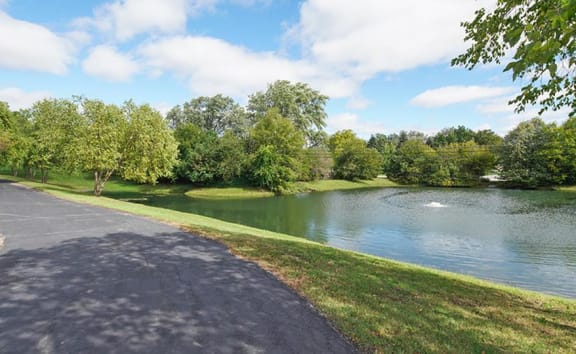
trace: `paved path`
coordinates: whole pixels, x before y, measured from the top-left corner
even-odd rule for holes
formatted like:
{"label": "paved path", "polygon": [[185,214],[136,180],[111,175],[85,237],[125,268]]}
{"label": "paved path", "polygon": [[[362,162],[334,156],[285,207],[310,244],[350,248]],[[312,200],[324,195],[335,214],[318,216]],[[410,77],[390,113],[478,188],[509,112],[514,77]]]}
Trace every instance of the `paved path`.
{"label": "paved path", "polygon": [[302,299],[276,279],[253,264],[235,258],[222,246],[214,242],[196,237],[172,227],[142,218],[100,208],[72,203],[4,182],[0,182],[0,233],[6,237],[4,248],[0,252],[0,353],[243,353],[344,353],[355,351],[335,330]]}

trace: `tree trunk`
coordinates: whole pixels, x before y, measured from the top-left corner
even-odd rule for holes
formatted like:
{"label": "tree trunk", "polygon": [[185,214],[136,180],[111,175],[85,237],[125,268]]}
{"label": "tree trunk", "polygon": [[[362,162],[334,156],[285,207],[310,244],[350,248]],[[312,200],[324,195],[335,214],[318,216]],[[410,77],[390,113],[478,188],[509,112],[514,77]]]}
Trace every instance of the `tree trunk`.
{"label": "tree trunk", "polygon": [[16,168],[12,168],[12,175],[15,177],[19,176],[18,175],[18,169]]}
{"label": "tree trunk", "polygon": [[47,182],[48,174],[48,170],[44,168],[41,168],[41,183],[43,183],[43,184]]}
{"label": "tree trunk", "polygon": [[105,172],[103,171],[95,171],[94,174],[94,195],[97,196],[101,196],[103,190],[106,183],[113,173],[113,170],[110,170]]}
{"label": "tree trunk", "polygon": [[96,171],[94,173],[94,195],[97,196],[101,196],[102,190],[103,192],[105,182],[102,179],[102,175],[100,172]]}

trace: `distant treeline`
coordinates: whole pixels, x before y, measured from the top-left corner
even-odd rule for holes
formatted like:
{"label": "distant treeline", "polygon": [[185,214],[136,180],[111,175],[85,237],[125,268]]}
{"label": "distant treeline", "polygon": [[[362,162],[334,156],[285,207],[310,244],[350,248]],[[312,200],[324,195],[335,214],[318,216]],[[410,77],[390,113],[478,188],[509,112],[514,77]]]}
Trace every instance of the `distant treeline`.
{"label": "distant treeline", "polygon": [[120,107],[81,97],[70,99],[46,99],[35,103],[32,108],[13,112],[6,103],[0,103],[0,165],[11,168],[14,174],[24,170],[27,175],[39,174],[44,182],[50,170],[94,173],[94,193],[99,195],[112,175],[142,183],[154,183],[160,178],[170,181],[184,181],[199,185],[238,183],[253,185],[281,193],[290,187],[290,182],[331,178],[368,179],[384,174],[396,182],[437,186],[466,186],[478,184],[481,176],[495,172],[514,186],[533,187],[545,185],[576,183],[576,118],[570,118],[563,125],[547,124],[537,118],[521,123],[503,138],[489,130],[474,131],[463,126],[444,129],[434,136],[412,131],[389,135],[375,134],[366,142],[350,130],[339,131],[330,136],[324,130],[326,123],[325,105],[328,98],[303,83],[276,81],[265,90],[250,95],[246,106],[239,105],[231,98],[220,95],[195,98],[171,109],[165,117],[148,105],[137,105],[130,100]]}

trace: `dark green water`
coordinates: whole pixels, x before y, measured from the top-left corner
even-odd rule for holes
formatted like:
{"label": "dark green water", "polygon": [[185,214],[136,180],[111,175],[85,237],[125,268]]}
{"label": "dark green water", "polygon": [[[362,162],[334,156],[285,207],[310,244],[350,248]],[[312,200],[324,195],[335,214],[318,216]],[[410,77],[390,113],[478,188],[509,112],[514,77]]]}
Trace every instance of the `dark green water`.
{"label": "dark green water", "polygon": [[332,192],[246,200],[211,201],[191,199],[183,195],[153,196],[140,203],[184,211],[306,238],[337,247],[466,274],[507,284],[558,295],[576,298],[576,193],[545,191],[525,191],[490,189],[477,190],[459,189],[390,189],[380,189]]}

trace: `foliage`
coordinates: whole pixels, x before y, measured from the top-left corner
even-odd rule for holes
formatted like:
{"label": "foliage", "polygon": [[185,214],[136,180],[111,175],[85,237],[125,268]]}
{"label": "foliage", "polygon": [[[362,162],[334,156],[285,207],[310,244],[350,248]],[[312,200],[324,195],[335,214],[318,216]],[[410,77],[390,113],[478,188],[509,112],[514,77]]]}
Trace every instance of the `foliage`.
{"label": "foliage", "polygon": [[328,179],[332,174],[332,170],[334,165],[334,161],[329,150],[325,147],[310,147],[304,150],[302,161],[301,171],[298,179],[301,181],[310,181]]}
{"label": "foliage", "polygon": [[391,165],[392,159],[396,150],[396,143],[389,137],[383,134],[375,134],[370,137],[367,143],[367,147],[376,149],[379,153],[381,157],[382,164],[381,171],[388,174]]}
{"label": "foliage", "polygon": [[250,133],[250,142],[253,153],[250,160],[251,180],[259,186],[270,189],[275,192],[280,192],[287,182],[295,180],[301,169],[301,159],[303,151],[304,139],[303,135],[289,119],[282,117],[277,108],[272,108],[257,123]]}
{"label": "foliage", "polygon": [[8,130],[12,125],[13,124],[12,119],[12,113],[7,103],[0,101],[0,132]]}
{"label": "foliage", "polygon": [[123,110],[127,123],[126,130],[122,144],[122,157],[120,161],[119,172],[124,179],[141,183],[156,183],[158,178],[171,176],[173,167],[177,161],[177,144],[171,131],[160,113],[146,104],[138,106],[131,101],[127,101],[123,106]]}
{"label": "foliage", "polygon": [[498,135],[490,129],[485,129],[487,130],[480,130],[475,133],[474,140],[478,145],[489,146],[494,148],[502,144],[503,138]]}
{"label": "foliage", "polygon": [[423,183],[429,178],[436,162],[436,151],[422,141],[423,140],[416,139],[406,141],[397,149],[396,153],[391,162],[389,174],[389,178],[400,183],[414,184]]}
{"label": "foliage", "polygon": [[558,128],[554,125],[546,125],[539,117],[532,120],[520,123],[517,127],[508,133],[504,139],[502,149],[502,153],[500,159],[502,167],[502,175],[508,182],[522,186],[531,187],[561,183],[567,177],[560,173],[561,166],[561,162],[563,158],[562,150],[556,138]]}
{"label": "foliage", "polygon": [[209,184],[218,181],[218,169],[217,152],[219,143],[218,138],[215,132],[205,132],[193,123],[184,123],[179,125],[175,132],[175,136],[179,146],[179,161],[175,170],[177,176],[196,184]]}
{"label": "foliage", "polygon": [[173,128],[177,129],[181,125],[185,123],[191,123],[199,127],[204,131],[213,132],[220,136],[227,131],[231,131],[235,134],[240,135],[245,135],[250,127],[251,123],[244,109],[231,98],[219,94],[211,97],[201,96],[184,103],[182,106],[176,106],[168,112],[167,118]]}
{"label": "foliage", "polygon": [[229,131],[225,133],[219,140],[217,153],[218,159],[218,166],[217,166],[220,178],[224,183],[230,183],[243,177],[246,168],[248,157],[246,153],[245,140]]}
{"label": "foliage", "polygon": [[126,123],[121,109],[114,105],[106,105],[102,101],[94,100],[85,99],[81,100],[82,112],[86,125],[81,132],[77,132],[75,146],[76,144],[77,160],[80,170],[87,171],[92,171],[94,174],[94,193],[100,196],[106,182],[110,177],[118,168],[122,153],[121,145],[123,141],[126,128]]}
{"label": "foliage", "polygon": [[124,179],[144,183],[155,183],[159,177],[170,176],[173,166],[176,162],[176,143],[162,116],[148,105],[137,106],[131,101],[126,102],[122,108],[112,105],[107,105],[97,100],[81,99],[83,122],[70,140],[75,152],[74,164],[76,168],[82,171],[91,171],[94,175],[94,194],[100,196],[106,183],[114,173],[119,173]]}
{"label": "foliage", "polygon": [[46,183],[48,171],[54,167],[66,170],[72,170],[76,167],[77,157],[75,144],[72,140],[75,132],[79,132],[82,128],[83,124],[83,120],[76,106],[72,101],[64,99],[45,99],[35,103],[32,108],[31,113],[33,125],[32,139],[34,143],[30,151],[30,162],[31,166],[40,169],[42,174],[42,181]]}
{"label": "foliage", "polygon": [[350,130],[343,130],[332,135],[329,140],[329,145],[334,157],[334,177],[348,180],[365,179],[371,179],[376,177],[382,170],[382,160],[381,156],[376,149],[368,148],[365,141],[359,138]]}
{"label": "foliage", "polygon": [[[576,0],[522,0],[508,1],[500,0],[491,12],[483,8],[477,11],[474,20],[462,24],[466,32],[466,40],[472,42],[466,52],[452,60],[452,65],[461,65],[471,69],[480,64],[508,61],[504,71],[510,71],[514,80],[528,81],[522,88],[520,94],[509,103],[516,105],[516,111],[524,111],[528,105],[539,104],[542,111],[549,109],[557,110],[562,107],[570,107],[572,115],[576,114],[576,80],[574,73],[576,66],[576,38],[574,30],[576,26]],[[509,52],[513,53],[513,57],[508,59]]]}
{"label": "foliage", "polygon": [[476,134],[470,129],[463,126],[459,126],[455,128],[453,127],[443,129],[434,136],[427,139],[427,142],[431,147],[436,148],[447,145],[452,144],[459,143],[463,143],[474,140]]}
{"label": "foliage", "polygon": [[559,144],[562,150],[562,160],[561,165],[562,173],[566,178],[565,183],[570,184],[576,184],[576,117],[571,117],[561,126],[560,131]]}
{"label": "foliage", "polygon": [[496,156],[487,146],[479,146],[473,141],[469,141],[464,143],[455,143],[444,146],[437,149],[437,155],[439,158],[440,169],[445,173],[444,178],[437,178],[432,185],[450,186],[465,185],[473,185],[478,183],[481,176],[488,174],[496,165]]}
{"label": "foliage", "polygon": [[296,174],[293,170],[288,167],[284,156],[281,155],[273,145],[261,145],[251,157],[250,167],[251,169],[251,180],[258,186],[267,189],[275,193],[280,193],[286,188],[287,182],[295,180]]}
{"label": "foliage", "polygon": [[282,80],[270,84],[265,92],[258,92],[250,96],[247,108],[248,112],[255,120],[263,116],[272,108],[276,108],[280,115],[290,120],[300,132],[304,134],[309,143],[315,143],[317,139],[314,132],[321,131],[325,126],[326,115],[325,108],[328,97],[321,94],[304,83],[297,83],[293,84],[288,81]]}

